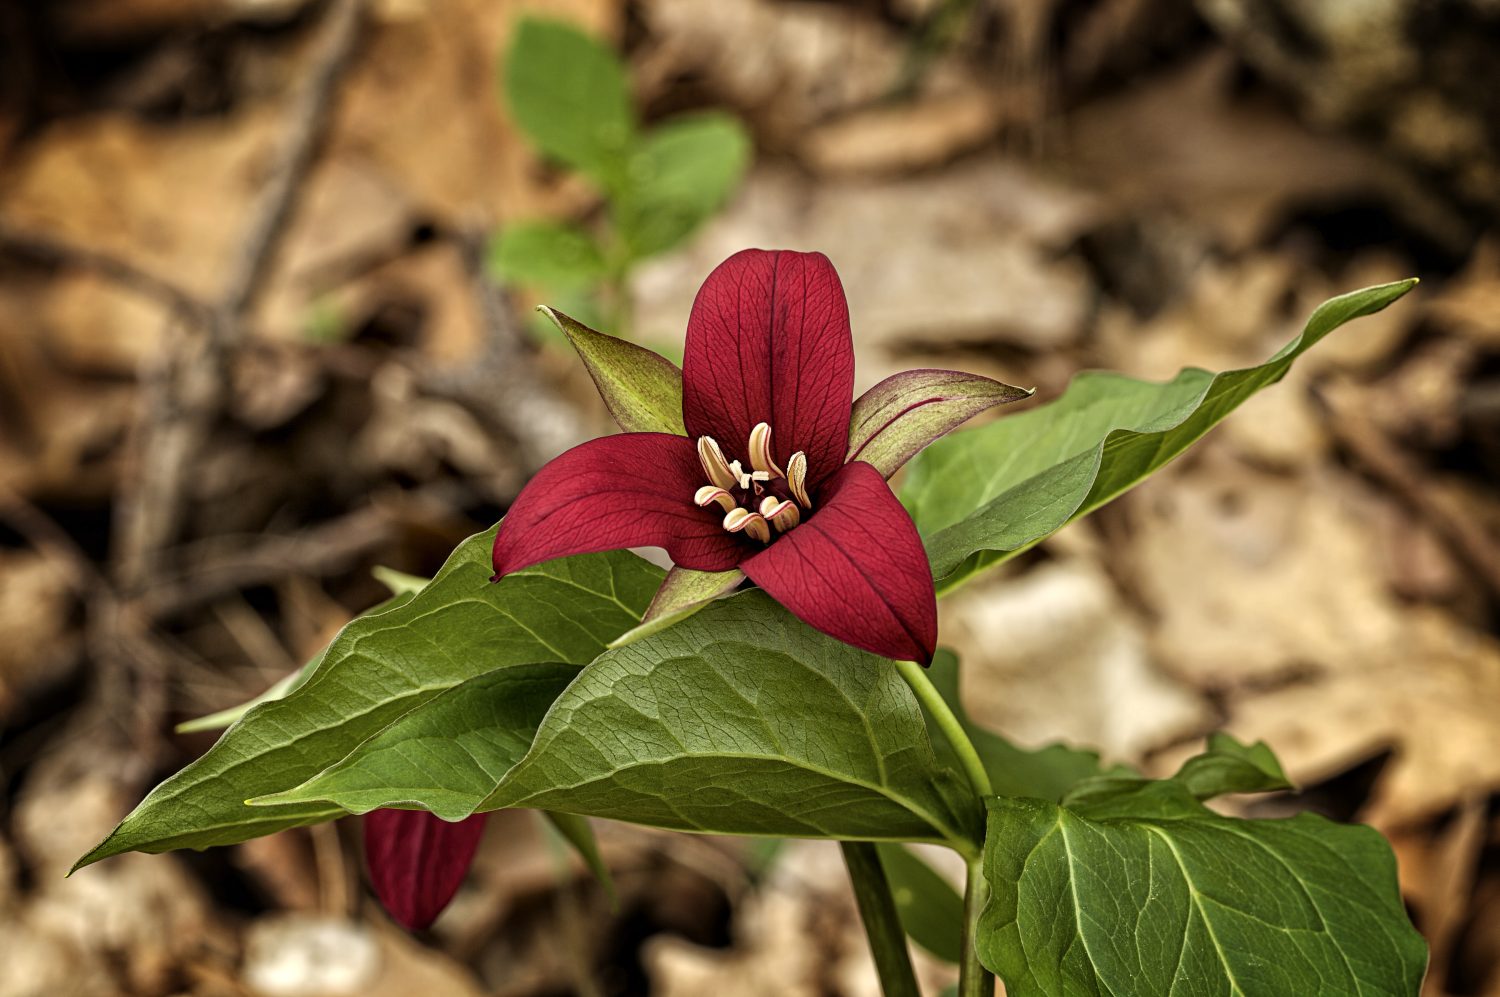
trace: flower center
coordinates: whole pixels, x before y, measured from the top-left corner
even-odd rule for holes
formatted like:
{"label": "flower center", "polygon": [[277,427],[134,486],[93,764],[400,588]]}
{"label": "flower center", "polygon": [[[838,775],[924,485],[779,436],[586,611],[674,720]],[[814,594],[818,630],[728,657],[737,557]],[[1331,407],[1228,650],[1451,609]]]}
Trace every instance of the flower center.
{"label": "flower center", "polygon": [[756,425],[749,435],[747,451],[752,470],[746,473],[739,460],[728,461],[718,443],[711,436],[700,437],[697,444],[699,458],[709,483],[697,490],[693,501],[702,508],[717,503],[725,512],[723,527],[730,532],[742,532],[763,543],[770,543],[774,533],[786,532],[798,525],[804,513],[811,511],[812,504],[806,490],[807,461],[804,452],[794,453],[783,471],[772,458],[770,425],[763,422]]}

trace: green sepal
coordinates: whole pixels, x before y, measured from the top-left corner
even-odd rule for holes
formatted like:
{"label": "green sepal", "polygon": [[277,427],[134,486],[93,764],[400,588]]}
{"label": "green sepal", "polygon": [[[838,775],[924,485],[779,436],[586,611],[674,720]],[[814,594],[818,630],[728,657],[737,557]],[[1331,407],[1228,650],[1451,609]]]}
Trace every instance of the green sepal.
{"label": "green sepal", "polygon": [[554,322],[577,351],[612,416],[625,432],[658,432],[686,436],[682,413],[682,373],[675,364],[651,350],[589,328],[559,311],[541,305],[539,310]]}
{"label": "green sepal", "polygon": [[933,369],[917,369],[894,374],[865,392],[853,404],[846,461],[868,462],[888,478],[927,446],[980,413],[995,406],[1032,397],[1034,390],[1012,386],[977,374]]}

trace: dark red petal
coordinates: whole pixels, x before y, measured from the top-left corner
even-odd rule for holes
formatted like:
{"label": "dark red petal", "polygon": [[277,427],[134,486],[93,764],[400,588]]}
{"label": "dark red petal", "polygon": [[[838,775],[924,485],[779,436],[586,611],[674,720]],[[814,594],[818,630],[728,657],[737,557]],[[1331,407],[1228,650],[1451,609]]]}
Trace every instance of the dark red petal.
{"label": "dark red petal", "polygon": [[567,451],[544,466],[522,490],[500,525],[492,553],[497,576],[502,576],[540,562],[570,555],[641,546],[664,547],[675,563],[694,570],[723,571],[735,567],[751,550],[746,540],[723,530],[720,507],[700,508],[693,503],[696,490],[707,482],[693,442],[684,437],[658,433],[629,433],[592,440]]}
{"label": "dark red petal", "polygon": [[784,606],[812,626],[844,642],[889,658],[929,663],[935,649],[937,625],[934,585],[927,557],[916,528],[878,470],[860,461],[846,465],[822,488],[821,503],[804,521],[740,566],[748,577]]}
{"label": "dark red petal", "polygon": [[714,436],[731,460],[737,458],[749,465],[745,451],[750,430],[762,420],[772,427],[773,456],[781,467],[795,451],[805,451],[814,488],[841,466],[846,453],[854,382],[854,358],[847,302],[835,268],[823,254],[786,251],[744,250],[715,268],[698,292],[690,316],[685,345],[683,417],[689,436]]}
{"label": "dark red petal", "polygon": [[366,862],[375,894],[389,914],[409,931],[424,930],[433,922],[453,897],[466,875],[479,844],[487,815],[477,814],[453,824],[425,811],[382,809],[366,814],[363,827]]}

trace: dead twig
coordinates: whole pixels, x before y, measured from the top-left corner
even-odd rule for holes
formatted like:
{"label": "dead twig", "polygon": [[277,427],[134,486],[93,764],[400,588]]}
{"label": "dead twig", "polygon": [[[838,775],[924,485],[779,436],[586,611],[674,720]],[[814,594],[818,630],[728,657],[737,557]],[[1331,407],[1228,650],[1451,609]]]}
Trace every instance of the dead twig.
{"label": "dead twig", "polygon": [[1367,471],[1383,483],[1448,544],[1455,556],[1470,567],[1496,596],[1500,598],[1500,543],[1475,521],[1449,491],[1434,486],[1430,477],[1366,415],[1350,386],[1332,385],[1318,393],[1331,415],[1330,425],[1336,438]]}
{"label": "dead twig", "polygon": [[237,257],[218,299],[212,305],[206,323],[174,323],[161,363],[144,374],[144,411],[132,443],[138,474],[118,505],[116,579],[128,591],[139,587],[153,571],[158,554],[171,542],[182,518],[187,471],[207,441],[229,391],[229,375],[233,352],[243,334],[243,321],[265,279],[328,120],[336,83],[351,57],[361,21],[362,0],[333,0],[326,17],[311,73],[289,110],[286,132]]}
{"label": "dead twig", "polygon": [[117,284],[160,302],[183,318],[206,323],[211,312],[210,306],[178,285],[127,260],[96,250],[73,244],[49,235],[25,232],[0,223],[0,254],[9,255],[47,266],[92,271]]}
{"label": "dead twig", "polygon": [[146,618],[159,620],[193,609],[251,586],[267,584],[295,574],[324,575],[346,569],[361,558],[389,544],[414,513],[431,505],[449,509],[462,504],[464,497],[452,484],[440,483],[402,495],[393,501],[377,501],[323,524],[292,535],[272,536],[245,544],[233,538],[213,538],[179,549],[176,559],[186,567],[178,572],[147,582],[135,595],[133,603]]}
{"label": "dead twig", "polygon": [[576,410],[547,385],[535,362],[531,346],[505,289],[489,275],[485,264],[484,239],[480,233],[464,233],[457,237],[471,281],[486,336],[484,349],[478,361],[459,368],[429,372],[422,379],[426,390],[461,402],[487,424],[509,435],[518,445],[526,471],[533,471],[560,453],[587,438],[585,428]]}

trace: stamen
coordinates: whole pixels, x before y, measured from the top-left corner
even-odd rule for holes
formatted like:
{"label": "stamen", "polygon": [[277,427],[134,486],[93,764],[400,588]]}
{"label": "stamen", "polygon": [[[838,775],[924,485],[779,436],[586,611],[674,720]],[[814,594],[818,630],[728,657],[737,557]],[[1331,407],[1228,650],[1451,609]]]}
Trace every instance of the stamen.
{"label": "stamen", "polygon": [[762,543],[768,543],[771,538],[770,529],[764,517],[757,513],[741,508],[734,508],[725,517],[723,523],[724,528],[730,532],[744,532]]}
{"label": "stamen", "polygon": [[727,512],[735,508],[735,503],[730,493],[724,489],[714,485],[706,485],[699,488],[695,495],[695,503],[702,508],[715,501]]}
{"label": "stamen", "polygon": [[778,532],[784,532],[799,524],[800,516],[796,503],[790,500],[779,500],[772,496],[768,496],[760,503],[760,514],[776,528]]}
{"label": "stamen", "polygon": [[728,490],[733,488],[738,484],[739,474],[731,471],[731,467],[726,460],[720,447],[712,437],[703,436],[698,439],[697,447],[698,455],[705,474],[712,484],[722,489]]}
{"label": "stamen", "polygon": [[807,471],[807,461],[804,453],[799,451],[790,458],[787,468],[787,479],[789,488],[798,503],[805,509],[811,510],[812,504],[807,494],[805,482]]}
{"label": "stamen", "polygon": [[785,473],[775,464],[771,451],[771,428],[767,422],[760,422],[752,430],[749,437],[749,456],[752,466],[759,472],[766,472],[768,481],[772,477],[786,477]]}

